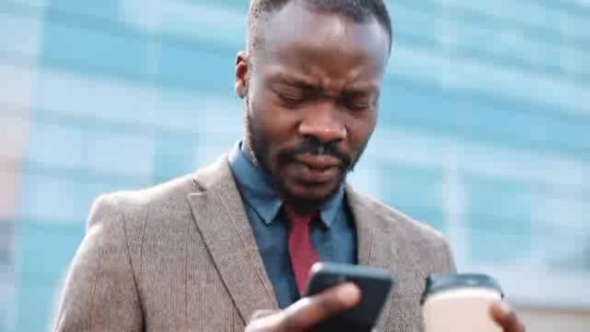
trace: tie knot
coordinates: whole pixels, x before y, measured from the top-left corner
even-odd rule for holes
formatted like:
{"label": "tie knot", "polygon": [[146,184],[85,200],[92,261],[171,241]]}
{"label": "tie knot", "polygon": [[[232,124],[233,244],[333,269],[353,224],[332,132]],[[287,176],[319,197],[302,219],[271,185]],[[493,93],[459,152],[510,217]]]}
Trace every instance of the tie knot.
{"label": "tie knot", "polygon": [[286,205],[285,204],[284,209],[291,224],[309,224],[311,220],[312,220],[314,216],[313,214],[303,215],[296,213],[294,209],[291,207]]}

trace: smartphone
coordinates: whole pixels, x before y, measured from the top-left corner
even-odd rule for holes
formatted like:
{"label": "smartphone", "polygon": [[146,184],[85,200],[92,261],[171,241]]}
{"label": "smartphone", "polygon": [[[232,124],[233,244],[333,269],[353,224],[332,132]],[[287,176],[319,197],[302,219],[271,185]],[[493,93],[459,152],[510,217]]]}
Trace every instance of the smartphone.
{"label": "smartphone", "polygon": [[321,323],[314,331],[343,331],[370,332],[375,325],[394,285],[394,278],[386,269],[348,264],[327,263],[321,262],[315,264],[310,271],[311,276],[308,286],[307,296],[315,295],[324,291],[341,283],[348,282],[354,283],[361,290],[361,301],[356,307],[341,313]]}

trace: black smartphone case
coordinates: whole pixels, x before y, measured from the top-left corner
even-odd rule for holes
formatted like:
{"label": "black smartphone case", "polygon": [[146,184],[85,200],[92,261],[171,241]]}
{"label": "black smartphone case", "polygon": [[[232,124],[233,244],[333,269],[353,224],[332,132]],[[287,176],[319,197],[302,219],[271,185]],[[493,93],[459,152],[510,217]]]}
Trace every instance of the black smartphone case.
{"label": "black smartphone case", "polygon": [[329,263],[321,263],[312,269],[312,275],[308,289],[307,295],[314,295],[339,284],[345,282],[352,282],[356,284],[361,291],[361,303],[354,308],[337,315],[325,321],[313,330],[323,332],[348,331],[355,332],[370,332],[373,328],[379,317],[383,307],[388,298],[394,283],[393,277],[386,270],[370,267]]}

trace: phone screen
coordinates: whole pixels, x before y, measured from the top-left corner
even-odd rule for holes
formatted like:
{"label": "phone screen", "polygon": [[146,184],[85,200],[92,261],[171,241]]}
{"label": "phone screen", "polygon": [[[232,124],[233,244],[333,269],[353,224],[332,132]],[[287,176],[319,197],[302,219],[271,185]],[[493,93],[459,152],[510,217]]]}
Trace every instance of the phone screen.
{"label": "phone screen", "polygon": [[390,273],[386,270],[378,268],[354,265],[330,263],[319,263],[314,265],[311,271],[311,278],[308,289],[307,295],[314,295],[344,282],[352,282],[357,285],[361,291],[361,301],[356,307],[332,317],[321,324],[313,331],[351,331],[370,332],[373,328],[380,316],[383,307],[389,297],[389,293],[393,287],[394,280]]}

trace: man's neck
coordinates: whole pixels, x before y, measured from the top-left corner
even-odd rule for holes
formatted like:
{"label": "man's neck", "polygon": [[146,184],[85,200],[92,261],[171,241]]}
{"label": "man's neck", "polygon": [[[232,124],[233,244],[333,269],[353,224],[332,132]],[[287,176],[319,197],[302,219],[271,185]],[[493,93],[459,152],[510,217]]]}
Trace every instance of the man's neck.
{"label": "man's neck", "polygon": [[243,150],[245,154],[256,167],[260,167],[259,161],[258,160],[252,148],[251,149],[251,145],[248,141],[248,139],[244,139],[242,145],[242,150]]}

